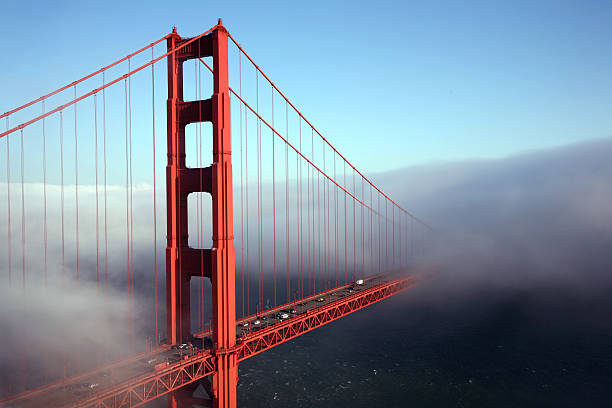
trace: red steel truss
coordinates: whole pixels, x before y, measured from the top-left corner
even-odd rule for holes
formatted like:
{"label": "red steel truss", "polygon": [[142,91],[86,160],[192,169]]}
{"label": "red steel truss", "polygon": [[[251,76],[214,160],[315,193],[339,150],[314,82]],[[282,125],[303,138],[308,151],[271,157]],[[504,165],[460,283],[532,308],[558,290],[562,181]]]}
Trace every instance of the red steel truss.
{"label": "red steel truss", "polygon": [[158,371],[135,379],[128,383],[124,383],[102,392],[85,401],[80,402],[75,406],[82,407],[111,408],[128,407],[136,407],[180,388],[216,372],[215,359],[210,353],[206,353],[186,358],[180,362]]}
{"label": "red steel truss", "polygon": [[416,283],[414,278],[410,277],[391,281],[379,285],[345,298],[340,299],[316,309],[305,312],[301,315],[252,334],[244,338],[240,345],[239,362],[314,329],[319,327],[386,298],[411,287]]}
{"label": "red steel truss", "polygon": [[[414,286],[418,282],[413,276],[389,281],[322,306],[286,320],[266,329],[250,334],[239,341],[231,351],[241,361],[354,312]],[[139,377],[104,391],[78,404],[77,407],[116,408],[136,407],[163,395],[179,389],[216,372],[215,357],[207,351],[190,357],[185,357],[182,361],[169,365],[165,368]]]}

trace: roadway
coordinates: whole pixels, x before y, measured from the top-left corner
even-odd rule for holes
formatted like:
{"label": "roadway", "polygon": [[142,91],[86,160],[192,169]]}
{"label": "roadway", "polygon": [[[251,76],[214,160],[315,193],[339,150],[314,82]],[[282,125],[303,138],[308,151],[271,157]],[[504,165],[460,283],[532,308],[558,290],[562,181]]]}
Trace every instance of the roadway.
{"label": "roadway", "polygon": [[261,313],[250,316],[237,322],[236,334],[238,340],[250,334],[279,323],[288,319],[316,309],[342,298],[376,286],[380,284],[384,281],[381,277],[377,276],[362,280],[364,284],[358,285],[352,283],[344,285],[306,297],[302,299],[266,310]]}
{"label": "roadway", "polygon": [[[0,402],[0,406],[5,407],[25,408],[75,406],[80,401],[89,399],[102,392],[119,384],[125,383],[141,377],[153,374],[157,371],[162,370],[195,355],[201,356],[210,355],[211,349],[210,330],[195,335],[192,343],[181,348],[164,346],[107,365],[21,394],[17,396]],[[272,308],[237,321],[236,335],[238,344],[261,330],[281,323],[285,323],[307,312],[315,310],[335,301],[374,287],[386,282],[382,277],[376,276],[364,280],[362,285],[352,284],[343,285],[305,298]]]}

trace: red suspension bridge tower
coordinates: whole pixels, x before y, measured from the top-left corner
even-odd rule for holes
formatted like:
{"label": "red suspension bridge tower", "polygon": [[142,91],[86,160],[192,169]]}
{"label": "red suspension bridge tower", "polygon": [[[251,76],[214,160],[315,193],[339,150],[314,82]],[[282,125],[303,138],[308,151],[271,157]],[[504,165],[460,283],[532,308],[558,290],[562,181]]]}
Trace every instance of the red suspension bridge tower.
{"label": "red suspension bridge tower", "polygon": [[[236,340],[235,300],[235,257],[233,239],[233,220],[230,107],[228,73],[228,34],[220,19],[219,23],[211,33],[192,42],[187,46],[168,56],[168,77],[167,126],[168,148],[167,183],[167,248],[166,252],[167,330],[167,343],[174,344],[186,342],[191,339],[190,322],[190,282],[192,277],[208,277],[212,282],[212,338],[217,370],[211,381],[211,388],[216,407],[235,407],[238,370],[237,352],[234,348]],[[195,192],[205,192],[212,195],[212,216],[213,246],[209,249],[196,249],[188,247],[188,229],[187,196]],[[214,92],[211,99],[183,102],[183,62],[193,58],[213,57],[213,74]],[[185,157],[185,128],[188,123],[212,122],[213,161],[209,168],[187,168]],[[174,31],[167,41],[168,50],[173,50],[190,39],[183,39]],[[174,392],[170,398],[170,407],[182,407],[180,394]]]}

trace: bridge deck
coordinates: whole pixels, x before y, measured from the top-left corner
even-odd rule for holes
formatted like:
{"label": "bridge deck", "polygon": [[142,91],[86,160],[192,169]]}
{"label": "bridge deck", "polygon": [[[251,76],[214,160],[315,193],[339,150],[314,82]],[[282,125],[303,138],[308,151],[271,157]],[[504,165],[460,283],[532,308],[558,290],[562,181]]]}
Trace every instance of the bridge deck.
{"label": "bridge deck", "polygon": [[[0,402],[1,407],[33,408],[42,406],[51,407],[73,406],[122,407],[138,406],[184,385],[211,374],[215,371],[214,360],[207,341],[194,341],[194,345],[183,349],[165,346],[116,362],[95,370],[60,381]],[[381,277],[373,277],[365,280],[362,285],[345,285],[293,302],[248,317],[237,322],[237,347],[239,351],[239,359],[243,360],[347,314],[406,289],[414,284],[414,278],[405,278],[388,281]],[[210,331],[195,334],[196,338],[205,339],[210,336]],[[289,317],[283,318],[280,313],[287,313]]]}

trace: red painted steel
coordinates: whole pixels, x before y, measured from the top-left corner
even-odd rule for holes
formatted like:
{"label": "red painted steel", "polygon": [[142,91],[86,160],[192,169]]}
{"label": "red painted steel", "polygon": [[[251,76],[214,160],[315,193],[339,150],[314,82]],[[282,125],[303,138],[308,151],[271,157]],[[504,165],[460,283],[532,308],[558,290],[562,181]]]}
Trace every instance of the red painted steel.
{"label": "red painted steel", "polygon": [[4,137],[16,131],[27,127],[47,117],[59,112],[60,113],[66,108],[99,92],[125,79],[151,65],[169,56],[185,50],[189,45],[210,33],[216,26],[197,36],[192,38],[166,53],[115,79],[72,100],[61,105],[19,125],[12,128],[8,128],[4,131],[0,133],[0,138]]}
{"label": "red painted steel", "polygon": [[75,405],[80,408],[111,408],[136,407],[179,389],[195,382],[215,372],[216,368],[214,356],[209,353],[204,353],[191,357],[187,357],[175,364],[160,368],[151,373],[136,378],[126,383],[121,384],[97,394]]}
{"label": "red painted steel", "polygon": [[239,356],[240,361],[244,360],[300,335],[345,316],[349,314],[407,289],[415,285],[418,281],[413,277],[408,277],[387,282],[347,297],[335,301],[316,309],[305,312],[284,322],[251,334],[242,339],[239,344],[240,349]]}
{"label": "red painted steel", "polygon": [[[229,84],[227,47],[228,41],[227,32],[220,21],[212,32],[181,52],[168,55],[168,118],[167,215],[168,231],[166,282],[167,300],[167,340],[169,344],[184,343],[191,339],[190,322],[190,280],[192,276],[210,277],[212,286],[212,299],[213,347],[217,368],[212,380],[212,391],[216,407],[236,407],[236,388],[238,372],[236,355],[231,350],[235,343],[235,258],[233,242],[233,213]],[[212,215],[213,247],[208,250],[195,250],[188,247],[187,194],[198,191],[209,192],[212,197]],[[182,63],[188,59],[199,58],[212,55],[214,65],[213,76],[214,88],[212,98],[207,101],[183,102],[183,80]],[[211,167],[204,169],[187,169],[185,162],[185,126],[189,123],[210,120],[213,130],[213,161]],[[174,31],[168,39],[167,50],[172,50],[185,41]],[[179,395],[171,394],[170,403],[171,407],[180,406]],[[208,265],[202,265],[206,258]]]}
{"label": "red painted steel", "polygon": [[213,112],[213,162],[212,166],[213,236],[212,300],[213,306],[213,349],[217,359],[217,370],[212,379],[213,402],[215,407],[236,407],[236,389],[238,378],[238,362],[236,354],[233,350],[236,336],[235,309],[235,257],[233,241],[233,213],[231,147],[231,133],[228,61],[228,34],[219,19],[219,26],[213,33],[214,92],[212,100]]}
{"label": "red painted steel", "polygon": [[[216,356],[208,350],[189,356],[185,356],[180,360],[170,364],[164,363],[158,364],[148,372],[108,388],[70,404],[77,407],[96,407],[103,408],[136,407],[162,396],[176,391],[191,384],[195,385],[205,377],[215,373],[218,368]],[[266,329],[248,335],[237,342],[230,352],[235,354],[240,362],[246,359],[365,307],[410,288],[419,282],[415,277],[405,277],[389,281],[340,299],[286,320]],[[28,395],[22,395],[21,398],[2,401],[14,407],[20,407],[22,401],[27,405]],[[177,394],[176,403],[193,403],[189,392]],[[35,396],[45,392],[44,388],[24,394]],[[310,298],[320,297],[331,291],[318,293]],[[83,372],[81,382],[87,382],[86,373]],[[160,352],[168,349],[162,346],[156,350]],[[344,285],[334,290],[342,289],[348,285]],[[133,358],[135,365],[139,359]],[[284,305],[276,308],[280,310]],[[110,369],[112,364],[105,368]]]}
{"label": "red painted steel", "polygon": [[[389,281],[330,303],[284,321],[273,326],[249,335],[240,340],[227,352],[241,361],[354,312],[412,287],[419,282],[413,277],[405,277]],[[156,398],[198,381],[209,375],[219,375],[219,360],[208,351],[185,358],[179,362],[168,365],[164,368],[141,376],[94,395],[80,402],[75,406],[85,408],[123,408],[140,406]],[[186,397],[186,403],[190,399]]]}
{"label": "red painted steel", "polygon": [[38,102],[44,102],[44,100],[65,90],[70,88],[107,70],[150,48],[153,48],[154,46],[168,38],[168,36],[165,36],[160,39],[130,54],[125,57],[110,64],[94,72],[55,90],[16,108],[6,112],[0,115],[0,119],[9,116]]}
{"label": "red painted steel", "polygon": [[235,45],[247,58],[253,65],[259,73],[261,73],[270,84],[285,100],[304,121],[310,126],[313,131],[317,133],[322,140],[341,158],[355,171],[375,189],[394,205],[399,209],[432,231],[434,229],[423,221],[406,210],[384,193],[369,179],[361,172],[343,155],[325,138],[299,110],[295,106],[261,69],[251,58],[230,33],[229,38]]}
{"label": "red painted steel", "polygon": [[[190,281],[193,276],[211,278],[212,326],[205,334],[212,334],[212,348],[180,359],[173,363],[158,364],[148,372],[88,396],[76,405],[82,407],[127,407],[138,406],[168,393],[170,407],[189,406],[195,402],[191,394],[202,378],[211,375],[210,382],[203,384],[211,396],[214,407],[235,408],[239,362],[298,336],[413,286],[418,281],[411,277],[394,279],[339,299],[236,339],[235,253],[233,239],[233,212],[231,147],[230,92],[236,96],[235,101],[245,106],[245,129],[247,110],[256,116],[258,131],[258,178],[261,183],[261,122],[272,131],[272,143],[277,136],[285,143],[286,193],[287,304],[276,307],[276,277],[274,283],[275,308],[266,311],[272,313],[301,301],[290,301],[289,179],[288,155],[291,148],[296,154],[296,191],[300,202],[302,196],[301,163],[308,167],[308,241],[310,241],[310,191],[312,187],[312,240],[315,241],[315,204],[321,217],[321,204],[315,201],[315,171],[318,171],[316,197],[320,196],[321,174],[323,183],[323,225],[319,217],[317,246],[319,282],[313,274],[313,285],[320,290],[331,286],[331,259],[329,254],[331,198],[329,188],[334,186],[334,218],[338,218],[337,193],[343,191],[345,203],[345,281],[347,274],[347,243],[346,198],[353,198],[353,280],[356,279],[357,255],[355,204],[361,205],[361,270],[365,274],[365,247],[364,206],[370,213],[370,252],[373,253],[372,216],[378,215],[379,274],[381,272],[380,257],[382,238],[387,254],[389,245],[387,203],[392,202],[392,265],[396,266],[395,206],[410,217],[410,228],[418,220],[383,193],[337,151],[284,96],[236,42],[239,49],[256,67],[256,82],[260,72],[272,85],[272,107],[275,90],[286,100],[287,132],[283,136],[274,129],[274,110],[271,124],[261,116],[258,98],[255,110],[229,86],[228,41],[234,41],[220,21],[215,27],[193,38],[181,38],[174,29],[166,38],[168,52],[134,70],[129,65],[131,55],[76,82],[74,99],[35,118],[10,129],[7,115],[7,130],[0,134],[0,138],[18,130],[21,134],[21,206],[24,215],[23,128],[52,114],[59,113],[61,158],[63,164],[63,110],[74,104],[75,113],[75,161],[77,221],[77,277],[78,273],[78,165],[76,103],[91,96],[102,90],[105,113],[104,89],[122,80],[126,80],[126,167],[126,199],[129,206],[128,255],[128,294],[133,294],[133,232],[132,228],[131,133],[131,95],[127,93],[131,75],[167,57],[168,72],[167,128],[168,160],[166,171],[167,205],[166,293],[167,323],[167,343],[171,345],[188,342],[193,338],[190,326]],[[212,249],[189,248],[187,196],[196,192],[208,192],[212,199]],[[187,168],[185,160],[185,128],[189,123],[212,122],[213,163],[207,168]],[[212,57],[213,93],[210,99],[185,102],[183,98],[183,62],[198,58],[204,65],[203,57]],[[333,177],[325,161],[325,144],[322,164],[315,164],[313,143],[311,159],[306,157],[301,146],[301,123],[303,119],[332,150],[334,155]],[[300,122],[299,148],[289,142],[288,105],[298,113]],[[101,87],[77,97],[76,84],[101,72],[103,77]],[[300,221],[297,227],[298,291],[302,288],[302,214],[299,206],[295,212]],[[104,82],[104,70],[128,59],[128,73],[108,83]],[[259,294],[258,311],[262,310],[263,286],[261,278],[262,251],[259,247]],[[336,155],[344,161],[344,185],[338,182],[336,171]],[[25,283],[25,220],[22,214],[22,268]],[[353,187],[351,192],[346,182],[346,163],[353,169]],[[262,210],[259,204],[258,245],[262,245]],[[62,262],[63,266],[63,205],[64,167],[62,163]],[[362,177],[361,197],[357,196],[355,174]],[[337,242],[334,246],[334,276],[337,284]],[[370,184],[370,203],[365,200],[364,181]],[[21,109],[61,91],[65,87],[16,109]],[[378,191],[378,208],[374,209],[372,189]],[[97,203],[97,120],[96,116],[96,207]],[[380,210],[380,194],[385,200],[385,215]],[[276,275],[276,242],[274,242],[274,271]],[[313,270],[316,262],[315,247],[312,251]],[[104,145],[106,191],[106,135]],[[262,187],[259,185],[258,200],[262,201]],[[384,239],[381,234],[381,222],[385,223]],[[398,246],[402,247],[402,234],[400,230]],[[316,294],[320,297],[338,288]],[[152,88],[156,84],[152,68]],[[333,236],[337,241],[337,222]],[[248,225],[247,221],[247,256],[248,260]],[[307,257],[310,264],[311,256],[309,247]],[[95,273],[99,280],[99,264]],[[313,178],[310,186],[310,168]],[[276,205],[273,189],[274,210]]]}
{"label": "red painted steel", "polygon": [[[166,169],[167,187],[167,237],[166,262],[166,286],[167,342],[172,345],[189,339],[189,285],[190,275],[182,274],[179,256],[182,249],[187,246],[187,216],[186,197],[179,186],[181,171],[185,169],[184,128],[179,125],[179,107],[182,100],[182,64],[177,53],[171,53],[168,57],[168,100],[167,104],[168,164]],[[181,39],[174,29],[172,34],[167,40],[168,50],[176,48]]]}

